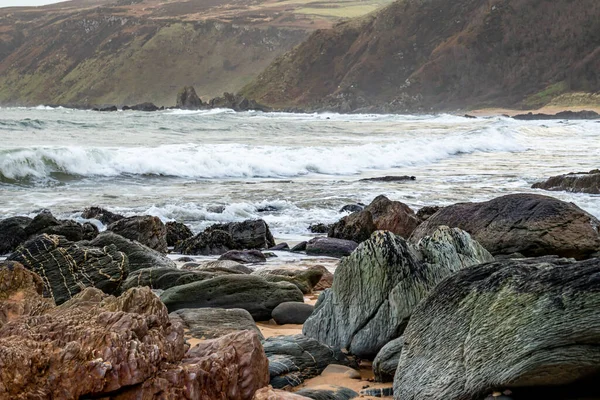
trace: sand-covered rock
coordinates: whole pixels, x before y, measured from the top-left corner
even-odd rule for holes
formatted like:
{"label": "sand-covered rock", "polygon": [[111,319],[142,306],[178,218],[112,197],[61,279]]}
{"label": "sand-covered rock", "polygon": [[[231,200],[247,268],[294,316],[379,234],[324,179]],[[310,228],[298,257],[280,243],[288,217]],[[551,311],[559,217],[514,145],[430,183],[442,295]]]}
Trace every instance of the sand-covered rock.
{"label": "sand-covered rock", "polygon": [[543,258],[505,260],[476,266],[462,270],[442,281],[416,309],[404,333],[404,344],[394,382],[394,398],[399,400],[422,399],[481,399],[491,392],[509,389],[515,392],[527,387],[535,389],[527,398],[536,393],[543,398],[543,388],[549,389],[550,394],[559,392],[561,385],[573,384],[578,394],[577,398],[587,398],[585,390],[596,390],[596,381],[586,379],[600,374],[600,258],[577,262],[571,259]]}

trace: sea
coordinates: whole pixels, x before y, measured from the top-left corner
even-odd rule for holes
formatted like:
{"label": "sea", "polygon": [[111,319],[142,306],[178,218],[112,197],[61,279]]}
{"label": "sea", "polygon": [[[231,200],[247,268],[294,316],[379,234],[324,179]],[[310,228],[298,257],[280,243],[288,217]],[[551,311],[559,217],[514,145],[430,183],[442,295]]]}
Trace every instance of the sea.
{"label": "sea", "polygon": [[[262,218],[268,223],[277,241],[297,242],[314,236],[307,228],[314,223],[333,223],[346,214],[339,211],[345,204],[370,203],[378,194],[406,203],[415,211],[424,206],[444,206],[460,202],[480,202],[511,193],[539,193],[572,202],[600,219],[600,196],[563,192],[548,192],[531,188],[532,184],[554,175],[600,168],[600,123],[593,121],[522,121],[500,116],[473,119],[451,115],[389,115],[316,113],[312,114],[241,112],[223,109],[204,111],[168,110],[150,113],[125,111],[107,113],[41,106],[36,108],[0,108],[0,218],[22,215],[34,216],[45,208],[58,217],[82,222],[81,213],[85,207],[99,206],[127,216],[148,214],[158,216],[165,222],[175,220],[185,223],[196,233],[212,224]],[[389,176],[415,176],[415,180],[396,182],[366,181],[362,179]]]}

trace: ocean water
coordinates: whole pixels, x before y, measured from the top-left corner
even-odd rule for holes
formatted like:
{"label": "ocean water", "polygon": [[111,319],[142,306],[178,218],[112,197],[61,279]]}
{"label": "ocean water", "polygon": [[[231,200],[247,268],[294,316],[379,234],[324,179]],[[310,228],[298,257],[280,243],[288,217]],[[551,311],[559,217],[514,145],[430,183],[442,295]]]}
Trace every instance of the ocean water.
{"label": "ocean water", "polygon": [[[429,205],[448,205],[458,202],[487,200],[504,194],[524,192],[542,193],[572,202],[600,218],[600,196],[535,190],[529,188],[533,183],[552,175],[600,168],[600,123],[592,121],[518,121],[502,117],[471,119],[449,115],[427,115],[417,116],[261,113],[257,112],[236,113],[229,110],[193,111],[174,110],[152,113],[130,112],[103,113],[57,108],[39,107],[35,108],[0,108],[0,218],[18,215],[34,215],[42,209],[49,209],[58,217],[79,219],[83,208],[94,205],[127,215],[149,214],[186,223],[197,232],[214,223],[264,218],[278,240],[297,241],[309,237],[308,226],[315,222],[331,223],[343,216],[338,210],[345,204],[360,202],[367,204],[380,193],[406,203],[414,209]],[[366,182],[360,179],[386,175],[411,175],[418,179],[402,183]]]}

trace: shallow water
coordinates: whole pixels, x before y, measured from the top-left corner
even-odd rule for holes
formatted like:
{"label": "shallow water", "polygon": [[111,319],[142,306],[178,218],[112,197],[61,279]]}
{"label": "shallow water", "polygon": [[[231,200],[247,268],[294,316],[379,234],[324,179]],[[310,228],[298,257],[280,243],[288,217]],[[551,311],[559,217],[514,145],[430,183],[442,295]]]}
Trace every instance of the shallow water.
{"label": "shallow water", "polygon": [[[425,205],[446,205],[463,201],[482,201],[508,193],[537,192],[568,200],[600,218],[600,196],[533,190],[531,184],[548,176],[575,171],[587,171],[600,166],[600,124],[592,121],[518,121],[501,117],[470,119],[448,115],[426,116],[251,113],[235,113],[228,110],[100,113],[96,112],[40,107],[36,108],[0,108],[0,217],[31,215],[46,207],[59,217],[78,218],[82,208],[98,205],[126,215],[151,214],[188,223],[196,232],[215,222],[239,221],[251,218],[265,218],[277,239],[295,241],[309,236],[307,225],[317,222],[332,223],[343,215],[337,212],[344,204],[356,202],[368,203],[380,193],[404,202],[417,209]],[[384,175],[414,175],[417,180],[403,183],[361,182],[362,178]],[[216,212],[215,206],[224,206],[224,212]]]}

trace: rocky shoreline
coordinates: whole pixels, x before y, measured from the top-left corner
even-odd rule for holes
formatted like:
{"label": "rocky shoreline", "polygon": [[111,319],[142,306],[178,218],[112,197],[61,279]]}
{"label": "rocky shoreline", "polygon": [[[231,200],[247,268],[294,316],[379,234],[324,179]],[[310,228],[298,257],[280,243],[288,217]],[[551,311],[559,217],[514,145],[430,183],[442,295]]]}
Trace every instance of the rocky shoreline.
{"label": "rocky shoreline", "polygon": [[[573,204],[539,194],[512,194],[481,203],[463,203],[415,212],[403,203],[379,196],[369,205],[351,205],[350,213],[328,228],[328,233],[292,248],[275,241],[265,220],[253,220],[214,225],[196,234],[179,222],[164,223],[154,216],[125,217],[95,206],[81,212],[86,223],[58,219],[46,210],[34,218],[14,217],[0,221],[0,253],[8,255],[0,264],[0,398],[213,399],[349,399],[353,398],[436,399],[525,399],[538,392],[552,399],[599,398],[594,378],[600,374],[600,285],[600,221]],[[276,260],[284,251],[324,257],[288,262]],[[96,226],[100,222],[107,228],[101,233]],[[181,254],[177,259],[169,251]]]}

